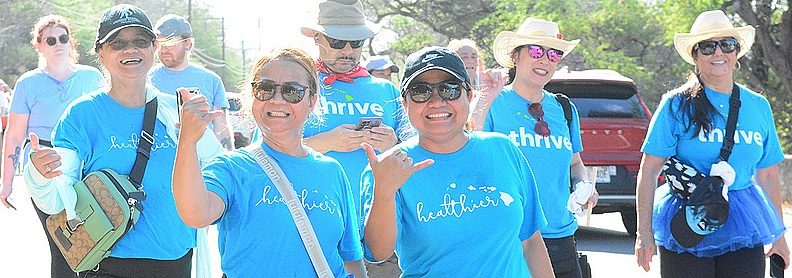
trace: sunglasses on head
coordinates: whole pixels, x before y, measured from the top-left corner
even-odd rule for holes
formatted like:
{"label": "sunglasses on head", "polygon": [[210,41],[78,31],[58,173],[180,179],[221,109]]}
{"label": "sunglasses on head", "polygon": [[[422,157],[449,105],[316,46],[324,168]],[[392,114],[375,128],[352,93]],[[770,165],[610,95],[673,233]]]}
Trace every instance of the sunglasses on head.
{"label": "sunglasses on head", "polygon": [[524,46],[529,49],[529,54],[532,58],[537,59],[542,58],[546,54],[549,61],[554,62],[559,62],[563,58],[564,52],[560,50],[552,48],[548,49],[543,48],[542,46],[529,44]]}
{"label": "sunglasses on head", "polygon": [[45,39],[46,43],[50,46],[52,46],[56,45],[58,41],[62,44],[66,44],[68,43],[70,38],[69,37],[67,34],[63,34],[56,38],[54,37],[49,37]]}
{"label": "sunglasses on head", "polygon": [[266,101],[272,99],[276,93],[276,89],[280,87],[282,97],[286,101],[294,104],[298,103],[303,99],[305,92],[310,90],[306,87],[295,82],[287,82],[284,84],[279,84],[269,80],[251,82],[253,90],[253,94],[255,98],[261,101]]}
{"label": "sunglasses on head", "polygon": [[457,81],[445,81],[441,83],[431,84],[425,83],[413,84],[407,89],[406,94],[410,96],[411,100],[417,103],[423,103],[429,101],[433,93],[437,90],[439,96],[446,101],[452,101],[458,99],[462,94],[462,88],[464,88],[463,84]]}
{"label": "sunglasses on head", "polygon": [[339,50],[345,48],[348,43],[352,49],[357,49],[363,46],[365,42],[365,39],[361,40],[357,40],[351,41],[337,39],[326,36],[324,36],[325,38],[328,42],[328,44],[331,48]]}
{"label": "sunglasses on head", "polygon": [[550,134],[550,130],[547,122],[543,120],[544,112],[541,103],[533,103],[528,106],[528,110],[529,114],[537,120],[536,124],[534,128],[535,133],[547,138]]}
{"label": "sunglasses on head", "polygon": [[711,41],[713,40],[698,42],[694,47],[693,51],[699,50],[702,55],[708,56],[714,54],[718,45],[720,46],[722,52],[725,54],[731,53],[735,51],[739,48],[739,43],[737,39],[733,38],[729,38],[716,41]]}
{"label": "sunglasses on head", "polygon": [[114,50],[123,50],[127,48],[131,43],[135,48],[142,49],[148,48],[152,46],[153,40],[147,39],[142,39],[138,38],[131,41],[118,39],[115,39],[107,43],[110,48]]}

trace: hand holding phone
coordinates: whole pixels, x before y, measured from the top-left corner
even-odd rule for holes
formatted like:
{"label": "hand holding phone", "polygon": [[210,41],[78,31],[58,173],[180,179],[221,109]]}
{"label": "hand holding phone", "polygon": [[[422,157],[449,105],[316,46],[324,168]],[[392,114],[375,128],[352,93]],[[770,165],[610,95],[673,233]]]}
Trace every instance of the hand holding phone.
{"label": "hand holding phone", "polygon": [[[176,91],[177,106],[177,112],[180,118],[180,116],[181,108],[183,105],[185,101],[182,96],[178,88]],[[187,89],[191,96],[194,96],[200,94],[200,89],[196,87],[191,87],[187,88],[184,89]]]}
{"label": "hand holding phone", "polygon": [[358,122],[356,126],[355,130],[359,131],[361,130],[370,129],[373,127],[377,127],[381,125],[382,119],[381,117],[361,117]]}
{"label": "hand holding phone", "polygon": [[774,254],[770,256],[770,276],[773,278],[782,278],[784,277],[784,273],[785,267],[786,264],[784,260],[781,256],[777,254]]}

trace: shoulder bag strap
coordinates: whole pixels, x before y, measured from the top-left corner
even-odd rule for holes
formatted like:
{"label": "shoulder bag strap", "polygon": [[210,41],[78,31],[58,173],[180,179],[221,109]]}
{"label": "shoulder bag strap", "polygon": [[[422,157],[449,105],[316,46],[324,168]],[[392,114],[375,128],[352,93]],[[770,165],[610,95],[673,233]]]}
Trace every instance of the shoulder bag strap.
{"label": "shoulder bag strap", "polygon": [[[564,117],[566,119],[568,128],[571,130],[572,114],[570,99],[565,95],[561,93],[558,93],[554,94],[556,101],[562,106]],[[571,132],[570,130],[570,134],[571,136]]]}
{"label": "shoulder bag strap", "polygon": [[140,192],[130,192],[129,196],[139,202],[134,202],[135,207],[141,212],[143,208],[139,201],[143,201],[147,198],[143,189],[142,181],[150,155],[151,148],[153,144],[154,138],[153,136],[156,119],[158,102],[156,95],[153,99],[146,103],[142,130],[138,146],[136,159],[128,178],[129,180]]}
{"label": "shoulder bag strap", "polygon": [[730,105],[723,145],[720,152],[719,161],[728,161],[731,154],[735,142],[734,137],[739,111],[740,106],[741,108],[740,94],[740,90],[736,83],[733,86],[732,93],[729,100]]}
{"label": "shoulder bag strap", "polygon": [[248,148],[252,153],[259,165],[264,171],[276,187],[283,198],[288,208],[297,227],[299,233],[317,274],[319,278],[329,277],[333,277],[332,273],[325,257],[321,249],[320,245],[313,228],[301,203],[297,198],[297,195],[287,178],[277,163],[266,154],[261,146],[253,148]]}

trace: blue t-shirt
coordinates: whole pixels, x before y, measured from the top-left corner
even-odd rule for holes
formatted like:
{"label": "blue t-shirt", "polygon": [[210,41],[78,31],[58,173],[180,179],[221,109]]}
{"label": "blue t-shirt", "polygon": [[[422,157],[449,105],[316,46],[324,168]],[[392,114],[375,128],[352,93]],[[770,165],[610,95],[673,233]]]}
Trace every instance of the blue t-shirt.
{"label": "blue t-shirt", "polygon": [[[82,175],[102,169],[111,169],[120,174],[129,174],[135,161],[142,128],[145,107],[135,108],[124,107],[111,98],[106,91],[100,90],[79,98],[69,106],[53,131],[54,136],[53,145],[75,151],[84,164]],[[154,141],[142,183],[147,199],[142,202],[144,209],[139,220],[132,229],[116,243],[109,256],[120,258],[144,258],[162,260],[174,260],[182,257],[192,248],[196,246],[196,230],[186,226],[178,216],[171,187],[176,147],[176,139],[169,136],[164,124],[157,118],[154,130]],[[160,105],[164,105],[164,97],[175,106],[175,98],[171,96],[159,95]]]}
{"label": "blue t-shirt", "polygon": [[40,69],[28,71],[19,78],[16,84],[10,110],[15,113],[29,115],[28,126],[28,132],[35,132],[41,140],[51,140],[51,134],[55,125],[69,104],[80,96],[87,94],[104,86],[104,81],[102,75],[96,68],[85,65],[76,65],[78,70],[62,82],[55,79]]}
{"label": "blue t-shirt", "polygon": [[[217,221],[219,234],[218,238],[223,272],[232,277],[316,277],[315,271],[291,215],[278,190],[250,153],[245,148],[232,152],[227,152],[217,157],[204,167],[203,173],[208,189],[220,196],[225,204],[225,212]],[[313,227],[324,254],[335,277],[347,277],[344,262],[361,260],[362,253],[352,197],[346,176],[338,162],[331,158],[312,151],[304,158],[293,157],[276,151],[258,140],[252,146],[262,146],[266,153],[277,162],[293,186]]]}
{"label": "blue t-shirt", "polygon": [[540,103],[543,107],[544,115],[543,119],[547,122],[550,129],[550,136],[546,137],[536,134],[534,130],[537,120],[528,113],[528,105],[533,104],[516,93],[511,86],[507,86],[492,103],[482,130],[503,133],[521,150],[530,165],[539,188],[539,197],[549,224],[541,230],[543,238],[560,238],[573,235],[578,227],[575,217],[566,208],[570,193],[570,166],[573,153],[582,152],[582,147],[578,114],[574,104],[572,104],[572,116],[571,131],[564,116],[563,109],[552,93],[543,90],[544,97]]}
{"label": "blue t-shirt", "polygon": [[[354,79],[353,83],[336,81],[330,86],[322,83],[319,106],[322,112],[323,122],[319,122],[314,118],[310,119],[305,126],[304,137],[308,137],[331,130],[342,124],[356,124],[361,117],[383,117],[382,124],[392,127],[395,131],[397,136],[403,140],[410,136],[412,129],[406,117],[398,89],[389,81],[380,78],[363,77]],[[367,157],[362,148],[351,152],[341,152],[331,151],[324,154],[336,159],[341,164],[348,176],[355,202],[356,211],[360,211],[360,175],[368,163]],[[329,74],[319,73],[319,81]]]}
{"label": "blue t-shirt", "polygon": [[[469,132],[469,142],[461,149],[451,154],[433,154],[417,144],[417,137],[397,145],[416,162],[434,158],[434,164],[413,174],[395,194],[397,231],[396,250],[404,277],[530,277],[524,256],[522,242],[532,236],[547,223],[543,214],[531,168],[520,151],[502,134],[486,132]],[[368,167],[362,176],[364,215],[369,213],[373,196],[374,179],[371,171]],[[372,259],[364,240],[365,255],[368,260]]]}
{"label": "blue t-shirt", "polygon": [[191,65],[187,68],[181,71],[175,71],[168,69],[162,64],[158,64],[149,71],[149,77],[151,82],[157,89],[166,94],[175,95],[177,89],[181,87],[196,87],[200,89],[200,93],[206,96],[208,103],[214,107],[229,108],[229,103],[225,96],[226,92],[221,79],[217,74],[199,65]]}
{"label": "blue t-shirt", "polygon": [[[647,137],[642,147],[642,152],[664,158],[675,156],[682,162],[692,166],[702,173],[708,175],[712,165],[716,163],[722,147],[729,107],[730,94],[722,94],[705,87],[705,94],[719,114],[709,116],[714,128],[712,133],[697,132],[695,128],[686,129],[684,123],[689,121],[679,109],[678,105],[682,98],[681,92],[672,92],[664,95],[651,121]],[[734,183],[729,187],[730,191],[748,188],[753,184],[751,180],[757,169],[769,167],[783,160],[784,156],[778,138],[771,109],[766,98],[739,85],[741,106],[734,138],[735,143],[728,163],[734,168],[736,175]]]}

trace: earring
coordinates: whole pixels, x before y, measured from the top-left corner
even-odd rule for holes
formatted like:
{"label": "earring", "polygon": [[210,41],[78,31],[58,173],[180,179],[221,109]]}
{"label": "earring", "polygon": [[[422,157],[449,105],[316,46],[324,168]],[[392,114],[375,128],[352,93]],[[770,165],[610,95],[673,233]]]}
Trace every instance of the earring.
{"label": "earring", "polygon": [[742,69],[741,68],[741,63],[738,61],[737,61],[735,69],[738,70]]}

